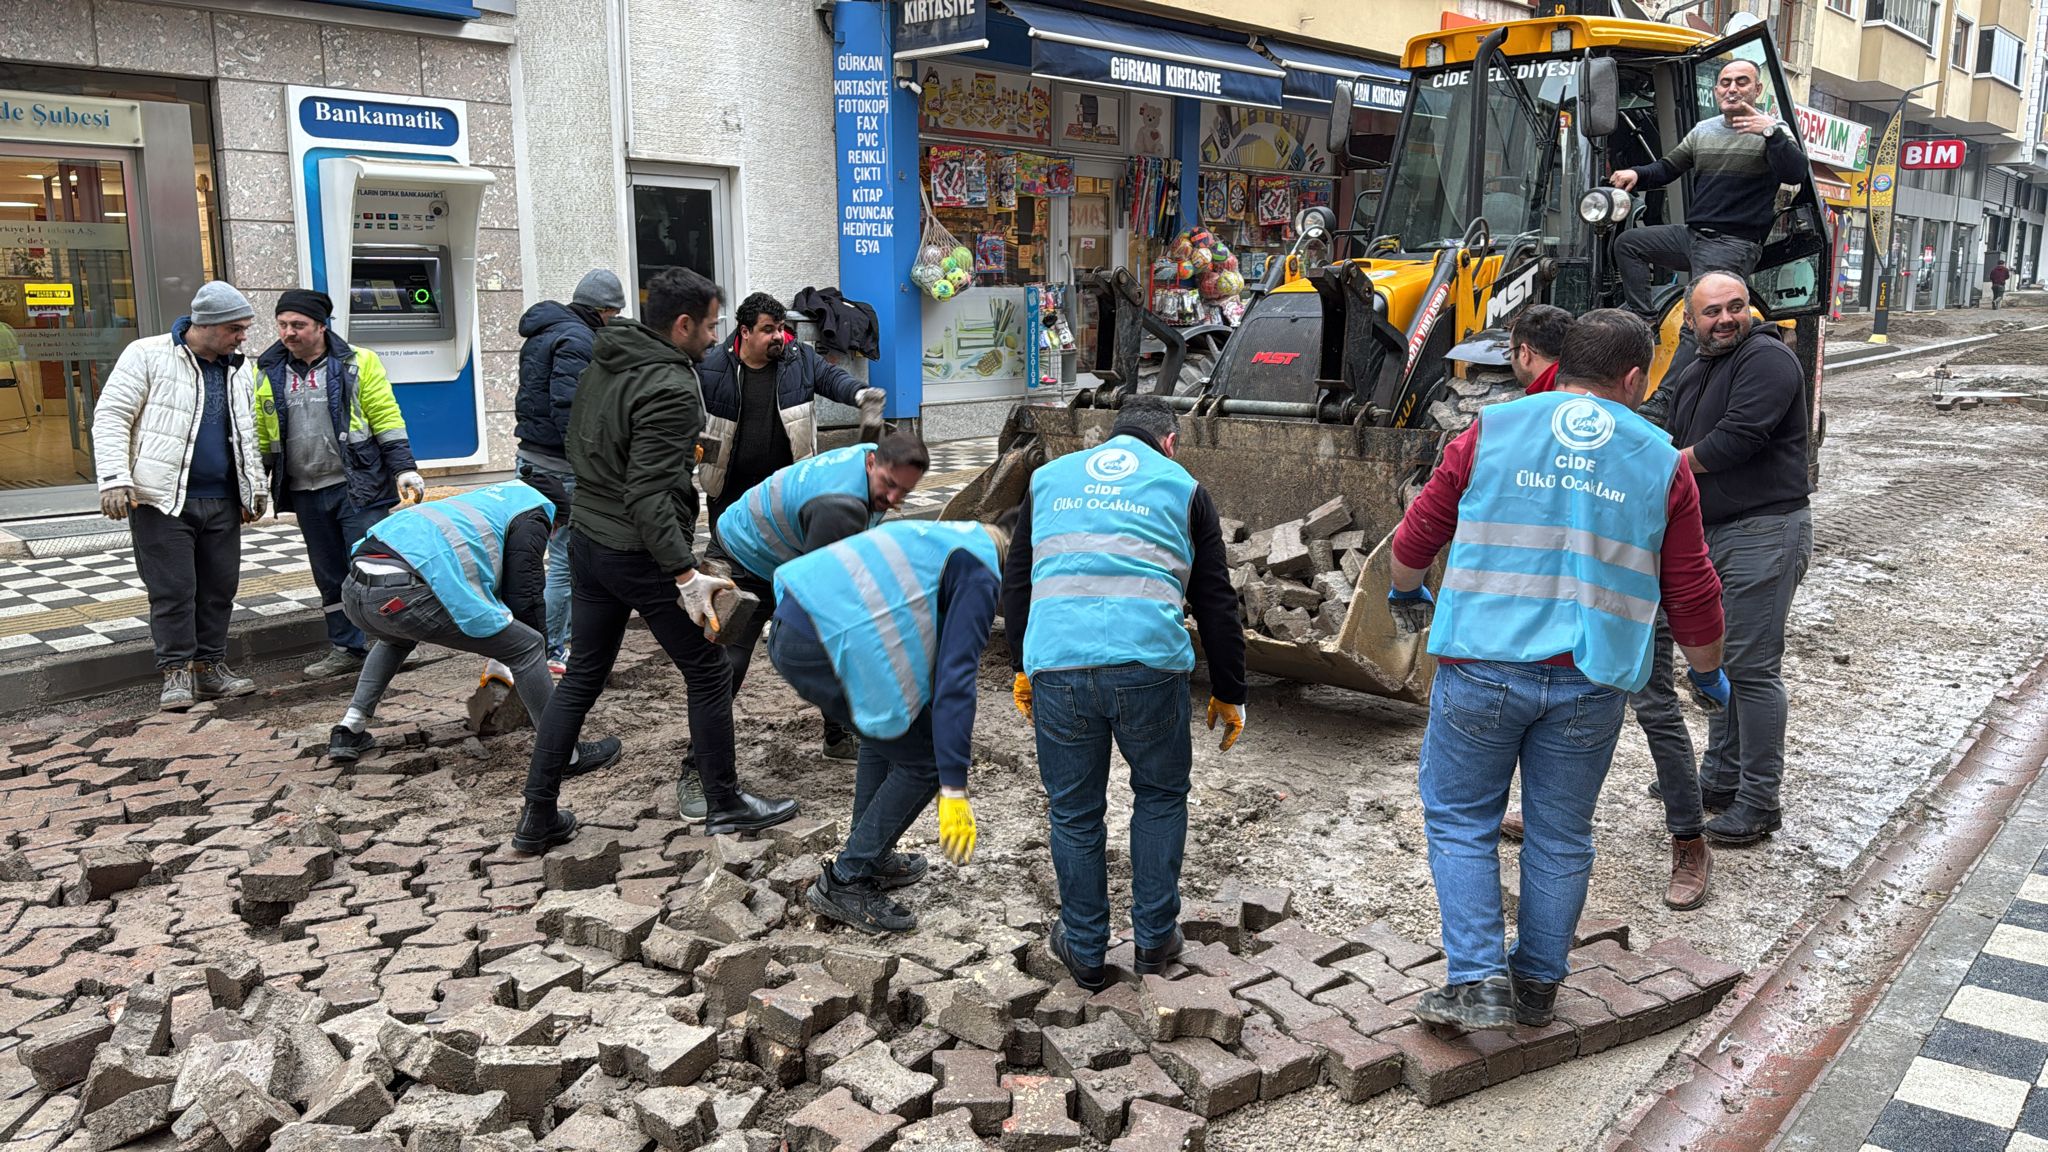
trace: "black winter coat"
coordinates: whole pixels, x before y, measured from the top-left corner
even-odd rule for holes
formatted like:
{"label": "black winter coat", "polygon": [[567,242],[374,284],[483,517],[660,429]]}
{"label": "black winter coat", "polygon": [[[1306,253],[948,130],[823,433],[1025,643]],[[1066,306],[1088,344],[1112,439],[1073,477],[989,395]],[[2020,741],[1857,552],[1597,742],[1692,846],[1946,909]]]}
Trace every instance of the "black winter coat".
{"label": "black winter coat", "polygon": [[521,318],[518,330],[525,342],[521,347],[516,407],[515,434],[522,447],[531,447],[555,456],[564,455],[571,410],[581,373],[592,360],[595,330],[602,325],[594,314],[552,301],[543,301],[528,309]]}
{"label": "black winter coat", "polygon": [[1705,471],[1697,474],[1703,523],[1709,527],[1748,517],[1788,513],[1809,506],[1808,429],[1804,375],[1797,355],[1786,345],[1774,325],[1758,322],[1734,350],[1717,357],[1699,357],[1684,369],[1675,383],[1666,425],[1677,448],[1691,448]]}

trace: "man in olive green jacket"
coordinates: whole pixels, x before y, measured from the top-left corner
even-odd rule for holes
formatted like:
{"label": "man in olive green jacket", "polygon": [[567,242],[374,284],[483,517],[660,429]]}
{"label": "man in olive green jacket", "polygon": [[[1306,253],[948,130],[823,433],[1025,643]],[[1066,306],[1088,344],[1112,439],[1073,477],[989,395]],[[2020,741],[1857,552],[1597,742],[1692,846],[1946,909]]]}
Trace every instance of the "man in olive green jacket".
{"label": "man in olive green jacket", "polygon": [[641,320],[616,319],[596,333],[593,361],[580,378],[565,447],[577,483],[570,546],[573,585],[570,660],[537,731],[516,842],[544,849],[573,837],[575,817],[558,806],[561,781],[576,772],[569,762],[584,720],[607,680],[631,616],[637,612],[686,679],[692,748],[707,800],[706,834],[759,831],[796,815],[796,801],[764,799],[740,790],[736,776],[729,664],[707,635],[718,631],[711,596],[732,582],[699,570],[694,536],[699,504],[693,477],[696,444],[705,424],[703,404],[694,364],[713,340],[723,294],[716,285],[688,269],[672,268],[650,281]]}

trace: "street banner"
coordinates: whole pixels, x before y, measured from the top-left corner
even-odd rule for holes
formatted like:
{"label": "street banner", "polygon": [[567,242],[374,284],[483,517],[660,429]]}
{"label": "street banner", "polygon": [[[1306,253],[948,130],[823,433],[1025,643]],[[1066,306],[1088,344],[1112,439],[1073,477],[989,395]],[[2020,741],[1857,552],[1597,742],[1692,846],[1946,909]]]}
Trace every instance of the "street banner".
{"label": "street banner", "polygon": [[1875,292],[1873,323],[1867,342],[1875,344],[1889,343],[1886,331],[1892,284],[1895,274],[1891,258],[1894,203],[1903,115],[1903,107],[1890,119],[1873,158],[1866,195],[1870,243],[1879,277]]}

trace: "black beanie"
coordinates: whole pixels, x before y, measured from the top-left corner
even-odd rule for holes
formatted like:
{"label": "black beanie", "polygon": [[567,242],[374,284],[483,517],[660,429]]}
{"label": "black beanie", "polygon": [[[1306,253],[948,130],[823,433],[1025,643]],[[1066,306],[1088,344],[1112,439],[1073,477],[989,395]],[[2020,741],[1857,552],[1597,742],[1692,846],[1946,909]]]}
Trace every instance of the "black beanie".
{"label": "black beanie", "polygon": [[309,289],[285,290],[280,296],[276,309],[276,314],[291,312],[307,316],[324,326],[329,325],[333,309],[332,300],[327,294]]}

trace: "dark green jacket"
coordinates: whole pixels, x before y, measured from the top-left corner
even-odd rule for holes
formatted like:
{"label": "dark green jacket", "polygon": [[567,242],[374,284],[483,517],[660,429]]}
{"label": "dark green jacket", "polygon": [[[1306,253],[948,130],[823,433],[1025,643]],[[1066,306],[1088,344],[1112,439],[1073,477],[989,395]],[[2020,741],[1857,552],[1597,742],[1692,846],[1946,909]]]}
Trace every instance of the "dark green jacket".
{"label": "dark green jacket", "polygon": [[648,552],[663,570],[674,576],[695,567],[694,533],[699,503],[693,477],[696,444],[704,425],[702,398],[692,359],[643,323],[621,318],[596,331],[593,361],[581,374],[565,446],[576,480],[573,527],[594,542],[618,550]]}

